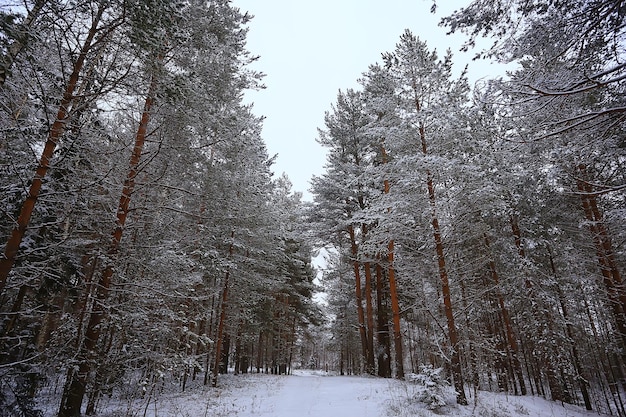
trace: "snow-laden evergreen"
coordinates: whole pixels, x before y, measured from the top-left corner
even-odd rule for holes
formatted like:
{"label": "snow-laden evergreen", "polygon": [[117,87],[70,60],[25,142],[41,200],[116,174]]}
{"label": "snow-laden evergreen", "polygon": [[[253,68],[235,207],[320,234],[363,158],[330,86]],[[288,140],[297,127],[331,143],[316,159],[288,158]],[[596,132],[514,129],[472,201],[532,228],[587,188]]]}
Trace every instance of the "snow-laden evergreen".
{"label": "snow-laden evergreen", "polygon": [[[4,245],[0,261],[0,413],[4,416],[155,415],[419,415],[557,416],[626,415],[626,297],[623,280],[626,242],[624,1],[473,1],[443,21],[451,30],[468,33],[468,48],[481,33],[494,36],[494,47],[478,54],[514,64],[506,76],[469,87],[464,73],[453,75],[454,53],[435,50],[408,29],[395,46],[364,70],[358,88],[341,90],[320,127],[318,143],[329,151],[325,172],[311,180],[313,201],[304,203],[285,175],[276,176],[262,136],[262,117],[242,101],[245,90],[262,88],[262,75],[248,68],[256,58],[246,48],[248,15],[226,0],[96,0],[62,1],[29,0],[0,6],[0,237]],[[328,254],[319,274],[311,265],[318,252]]]}

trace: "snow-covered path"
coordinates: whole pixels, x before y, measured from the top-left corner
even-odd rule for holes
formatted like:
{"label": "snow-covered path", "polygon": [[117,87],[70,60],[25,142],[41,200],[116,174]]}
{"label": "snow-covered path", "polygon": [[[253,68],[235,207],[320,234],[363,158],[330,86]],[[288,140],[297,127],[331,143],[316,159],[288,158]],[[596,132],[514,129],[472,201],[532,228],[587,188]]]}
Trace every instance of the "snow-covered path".
{"label": "snow-covered path", "polygon": [[[215,398],[215,392],[209,392],[211,407],[205,408],[203,413],[190,407],[190,401],[175,416],[196,417],[334,417],[435,417],[439,415],[462,417],[496,416],[501,417],[599,417],[597,413],[584,411],[579,407],[565,406],[536,397],[516,397],[500,394],[480,392],[478,404],[471,398],[471,404],[466,407],[457,406],[452,388],[447,389],[447,401],[449,405],[435,412],[428,411],[424,405],[413,400],[417,386],[392,379],[325,375],[321,372],[296,370],[292,376],[257,375],[251,374],[221,379],[228,386]],[[196,407],[207,401],[199,398]],[[240,380],[237,387],[229,385]]]}
{"label": "snow-covered path", "polygon": [[[293,376],[281,378],[271,395],[258,402],[258,408],[254,407],[239,415],[244,416],[295,416],[326,417],[331,416],[354,417],[371,417],[384,415],[382,401],[376,401],[381,398],[380,391],[385,389],[386,381],[369,378],[326,376],[300,373]],[[383,398],[387,398],[386,393]]]}
{"label": "snow-covered path", "polygon": [[[417,386],[396,380],[367,377],[331,376],[318,371],[295,371],[293,376],[252,374],[220,376],[218,389],[196,384],[183,393],[174,384],[172,390],[157,397],[145,398],[112,399],[101,404],[100,417],[117,417],[121,416],[144,417],[415,417],[435,417],[439,416],[470,417],[494,416],[501,417],[600,417],[596,412],[588,412],[579,407],[563,405],[532,396],[518,397],[481,391],[477,400],[471,397],[469,407],[456,406],[453,389],[447,389],[446,400],[449,405],[434,412],[427,410],[425,405],[415,400]],[[44,416],[54,417],[57,406],[56,400],[49,403]]]}

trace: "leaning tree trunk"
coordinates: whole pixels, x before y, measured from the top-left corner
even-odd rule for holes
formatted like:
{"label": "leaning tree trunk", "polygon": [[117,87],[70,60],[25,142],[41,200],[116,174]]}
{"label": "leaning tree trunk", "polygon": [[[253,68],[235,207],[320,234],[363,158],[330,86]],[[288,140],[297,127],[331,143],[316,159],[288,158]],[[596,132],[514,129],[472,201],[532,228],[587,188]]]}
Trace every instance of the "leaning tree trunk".
{"label": "leaning tree trunk", "polygon": [[75,62],[72,67],[72,72],[70,76],[58,109],[56,118],[51,127],[34,176],[26,199],[21,207],[19,216],[5,247],[4,255],[0,260],[0,294],[3,290],[9,274],[13,268],[20,246],[25,234],[42,187],[44,179],[48,171],[57,145],[65,130],[75,98],[74,93],[76,89],[81,72],[84,66],[87,55],[95,44],[94,39],[106,6],[100,5],[93,18],[91,26]]}
{"label": "leaning tree trunk", "polygon": [[[95,351],[105,315],[105,304],[108,297],[113,272],[113,266],[110,262],[103,270],[98,284],[92,309],[86,329],[84,338],[78,350],[77,356],[78,360],[78,369],[68,371],[68,380],[65,386],[59,411],[58,417],[79,417],[82,403],[86,389],[88,377],[93,368],[93,363],[96,353]],[[150,120],[151,110],[155,100],[156,80],[156,75],[153,75],[146,98],[143,111],[135,138],[135,142],[129,165],[129,169],[124,184],[117,211],[117,225],[112,235],[112,239],[108,253],[109,258],[113,258],[118,254],[123,232],[129,209],[131,199],[134,189],[140,161],[147,133],[148,124]],[[162,56],[158,59],[162,63]]]}

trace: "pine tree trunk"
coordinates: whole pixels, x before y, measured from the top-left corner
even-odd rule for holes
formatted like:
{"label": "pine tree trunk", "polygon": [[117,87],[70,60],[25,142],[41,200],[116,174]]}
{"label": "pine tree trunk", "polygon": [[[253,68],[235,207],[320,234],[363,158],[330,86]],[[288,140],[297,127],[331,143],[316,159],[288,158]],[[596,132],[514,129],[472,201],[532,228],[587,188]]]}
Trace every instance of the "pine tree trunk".
{"label": "pine tree trunk", "polygon": [[13,64],[18,55],[24,48],[27,44],[28,40],[31,36],[31,32],[40,12],[47,0],[36,0],[33,5],[32,9],[29,10],[26,17],[20,26],[21,26],[27,29],[19,34],[20,38],[14,40],[12,44],[9,47],[6,54],[2,57],[4,62],[0,62],[0,88],[3,87]]}
{"label": "pine tree trunk", "polygon": [[391,356],[390,347],[389,328],[387,312],[387,306],[384,305],[385,293],[383,282],[383,269],[379,262],[376,265],[376,286],[377,308],[377,340],[378,346],[377,350],[378,376],[386,378],[391,377],[391,365],[390,358]]}
{"label": "pine tree trunk", "polygon": [[257,359],[256,365],[257,371],[257,373],[260,373],[263,366],[263,331],[261,331],[263,330],[259,331]]}
{"label": "pine tree trunk", "polygon": [[[457,403],[463,405],[468,405],[464,390],[464,384],[460,359],[459,345],[458,336],[453,311],[448,275],[442,238],[439,222],[436,211],[436,199],[434,185],[431,172],[427,170],[427,187],[431,211],[431,223],[433,230],[433,234],[438,263],[438,268],[442,286],[442,292],[444,303],[444,309],[446,317],[448,329],[448,335],[452,352],[450,365],[457,397]],[[423,156],[428,155],[424,125],[420,124],[419,131]]]}
{"label": "pine tree trunk", "polygon": [[229,362],[229,358],[231,342],[231,338],[228,333],[224,333],[222,337],[222,347],[220,351],[220,355],[218,363],[218,370],[219,374],[224,375],[228,374]]}
{"label": "pine tree trunk", "polygon": [[[211,304],[209,316],[209,327],[207,333],[210,337],[214,337],[214,329],[217,328],[216,319],[214,316],[216,315],[216,296],[214,291],[211,297]],[[205,374],[204,376],[203,385],[207,385],[211,377],[210,367],[211,361],[211,349],[207,349],[206,359],[205,366]],[[212,289],[216,287],[216,278],[214,277],[211,284]]]}
{"label": "pine tree trunk", "polygon": [[[217,379],[222,359],[222,351],[224,340],[224,331],[226,315],[230,274],[230,270],[228,270],[225,275],[224,285],[222,293],[222,301],[221,303],[219,320],[217,328],[217,332],[215,352],[215,361],[213,369],[212,387],[217,387]],[[231,242],[229,246],[229,251],[228,255],[230,259],[234,252],[234,244],[232,240],[234,240],[234,229],[231,233]]]}
{"label": "pine tree trunk", "polygon": [[[394,344],[395,354],[396,376],[399,380],[404,378],[404,361],[401,328],[399,302],[398,297],[397,286],[395,277],[394,256],[394,239],[389,240],[387,250],[387,259],[388,263],[387,268],[390,292],[393,328],[394,328]],[[384,145],[381,145],[381,152],[383,164],[387,164],[388,158]],[[384,179],[383,184],[385,194],[389,194],[390,190],[389,180]],[[391,212],[390,207],[386,211]]]}
{"label": "pine tree trunk", "polygon": [[[544,351],[540,359],[543,363],[542,366],[534,366],[535,369],[541,369],[545,375],[550,389],[551,397],[553,401],[563,401],[563,388],[557,378],[557,374],[552,363],[551,359]],[[527,258],[522,242],[521,230],[519,226],[519,219],[515,216],[510,216],[510,222],[514,239],[518,252],[523,261]],[[553,319],[548,311],[546,311],[547,317],[541,317],[534,304],[531,308],[531,313],[535,323],[546,323],[550,329],[552,327]],[[531,301],[536,299],[535,292],[535,285],[526,273],[525,280],[525,286],[528,293],[528,297]],[[537,389],[545,395],[543,387],[535,375]],[[558,352],[552,352],[552,354],[558,355]]]}
{"label": "pine tree trunk", "polygon": [[357,258],[358,254],[358,249],[354,229],[354,228],[351,224],[348,228],[351,246],[351,251],[353,258],[353,269],[355,277],[355,289],[357,312],[359,327],[359,332],[361,341],[363,360],[367,362],[368,354],[368,343],[363,305],[362,301],[360,268],[360,264]]}
{"label": "pine tree trunk", "polygon": [[[574,331],[568,312],[563,292],[557,280],[556,288],[562,313],[566,328],[566,333],[571,344],[571,348],[575,371],[576,371],[576,378],[587,410],[592,410],[592,407],[589,394],[587,387],[587,382],[582,373],[582,369],[578,351],[574,337]],[[557,277],[557,273],[551,249],[548,247],[550,265],[556,282]]]}
{"label": "pine tree trunk", "polygon": [[374,339],[374,321],[373,316],[372,293],[372,275],[370,262],[364,262],[365,282],[365,296],[366,312],[367,334],[367,350],[368,354],[367,359],[367,374],[375,375]]}
{"label": "pine tree trunk", "polygon": [[344,376],[345,375],[344,368],[344,360],[345,346],[344,339],[343,337],[341,338],[340,351],[339,365],[340,371],[340,376]]}
{"label": "pine tree trunk", "polygon": [[291,375],[291,369],[293,357],[294,347],[296,339],[296,316],[294,315],[291,319],[291,332],[289,342],[287,369],[287,375]]}
{"label": "pine tree trunk", "polygon": [[40,328],[35,341],[36,346],[39,351],[44,351],[53,332],[58,328],[66,298],[68,297],[67,290],[63,289],[61,293],[54,295],[50,304],[46,308],[42,322],[41,328]]}
{"label": "pine tree trunk", "polygon": [[242,362],[242,350],[241,339],[242,335],[241,330],[241,322],[240,325],[235,342],[234,365],[234,375],[238,375],[240,373],[240,369]]}
{"label": "pine tree trunk", "polygon": [[[473,338],[469,335],[468,339],[469,361],[472,378],[471,378],[474,395],[475,405],[477,400],[477,394],[480,380],[479,376],[477,358],[475,346]],[[468,330],[472,328],[470,318],[468,312],[470,311],[468,303],[468,298],[463,278],[460,282],[461,286],[462,306],[465,313],[465,326]]]}
{"label": "pine tree trunk", "polygon": [[6,326],[0,330],[0,337],[4,337],[12,332],[19,317],[19,312],[21,308],[23,302],[29,288],[27,285],[21,285],[17,295],[11,307],[9,314],[10,318],[7,322]]}
{"label": "pine tree trunk", "polygon": [[[513,369],[516,375],[520,388],[521,395],[526,395],[527,393],[526,387],[519,358],[519,351],[515,334],[512,328],[509,312],[505,305],[503,296],[499,288],[499,279],[494,259],[490,258],[489,265],[490,272],[495,285],[496,296],[504,325],[507,340],[512,357]],[[486,232],[484,235],[486,248],[490,251],[490,243]]]}
{"label": "pine tree trunk", "polygon": [[397,287],[395,276],[394,259],[394,240],[390,240],[388,244],[388,253],[387,257],[388,263],[388,275],[390,290],[391,305],[393,321],[394,335],[395,360],[396,370],[396,376],[399,380],[404,378],[404,361],[402,339],[401,331],[400,314]]}
{"label": "pine tree trunk", "polygon": [[87,56],[93,45],[99,24],[106,7],[102,2],[93,18],[91,26],[76,60],[73,65],[71,73],[58,109],[56,118],[51,127],[34,176],[26,199],[21,207],[19,216],[5,247],[4,256],[0,261],[0,294],[3,290],[9,274],[13,267],[22,241],[28,226],[45,177],[48,171],[57,145],[64,132],[69,118],[72,105],[75,98],[74,93]]}
{"label": "pine tree trunk", "polygon": [[604,222],[604,218],[597,204],[597,198],[593,191],[593,186],[586,180],[587,174],[586,166],[581,163],[578,167],[582,177],[578,180],[577,186],[581,196],[584,213],[595,245],[600,269],[608,296],[619,335],[622,348],[622,359],[626,364],[626,291],[624,290],[620,272],[617,266],[610,236]]}
{"label": "pine tree trunk", "polygon": [[[518,253],[521,258],[526,258],[525,250],[522,244],[521,231],[519,225],[519,220],[517,216],[511,214],[510,218],[510,222],[511,226],[515,244],[517,249],[518,249]],[[526,280],[526,287],[531,287],[533,284]]]}
{"label": "pine tree trunk", "polygon": [[[106,311],[105,303],[107,299],[113,273],[113,266],[110,262],[102,272],[98,285],[93,306],[85,332],[85,336],[77,354],[79,364],[77,370],[68,372],[69,380],[64,390],[60,407],[58,417],[79,417],[88,377],[93,367],[93,361],[95,357],[97,344]],[[135,139],[135,143],[130,160],[129,169],[123,188],[117,211],[117,224],[112,236],[112,242],[107,254],[113,259],[118,253],[131,199],[135,186],[136,176],[146,137],[148,124],[150,120],[150,112],[155,100],[156,76],[153,75],[145,102],[143,111]]]}

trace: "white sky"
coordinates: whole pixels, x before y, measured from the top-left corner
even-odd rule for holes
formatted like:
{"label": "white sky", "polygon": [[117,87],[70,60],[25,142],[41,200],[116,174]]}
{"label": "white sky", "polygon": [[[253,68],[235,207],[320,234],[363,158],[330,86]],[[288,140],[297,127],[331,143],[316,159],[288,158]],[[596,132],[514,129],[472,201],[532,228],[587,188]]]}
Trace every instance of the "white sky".
{"label": "white sky", "polygon": [[264,81],[266,89],[246,94],[246,101],[254,103],[254,114],[265,117],[263,133],[270,155],[279,154],[273,170],[278,177],[284,171],[293,183],[293,190],[304,192],[304,199],[310,199],[309,182],[312,175],[320,175],[324,172],[325,150],[316,141],[318,128],[324,128],[324,114],[336,100],[338,89],[359,88],[357,80],[369,65],[380,61],[381,53],[393,50],[401,35],[407,28],[443,56],[447,48],[451,49],[455,57],[455,70],[458,74],[468,62],[470,82],[489,75],[489,64],[485,62],[470,62],[474,52],[463,54],[459,50],[466,37],[462,35],[446,36],[446,29],[438,26],[440,18],[471,2],[467,0],[439,0],[437,14],[430,14],[431,0],[324,0],[307,1],[286,0],[233,0],[234,6],[255,16],[249,25],[248,50],[261,58],[251,67],[266,74]]}

